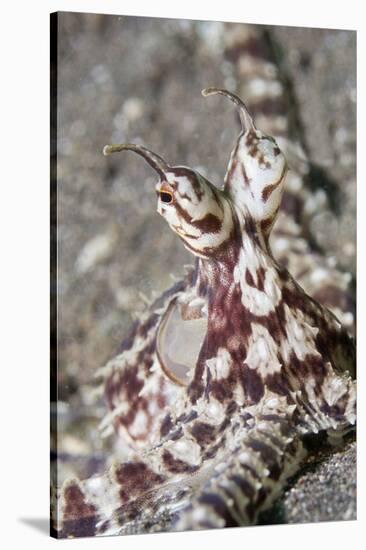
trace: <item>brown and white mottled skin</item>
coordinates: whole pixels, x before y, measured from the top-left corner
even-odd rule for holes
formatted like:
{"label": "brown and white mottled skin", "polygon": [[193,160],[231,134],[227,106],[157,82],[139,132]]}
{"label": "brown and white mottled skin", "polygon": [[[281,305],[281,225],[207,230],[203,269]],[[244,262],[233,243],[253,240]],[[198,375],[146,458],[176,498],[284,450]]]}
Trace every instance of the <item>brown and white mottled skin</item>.
{"label": "brown and white mottled skin", "polygon": [[[117,463],[102,476],[66,482],[54,511],[56,535],[62,537],[209,528],[256,523],[259,512],[269,506],[290,474],[296,471],[305,457],[307,435],[328,432],[334,436],[355,425],[354,344],[335,317],[312,297],[331,309],[346,328],[352,332],[353,318],[349,279],[312,246],[312,214],[328,208],[326,195],[307,186],[309,163],[301,138],[290,135],[288,110],[281,81],[265,42],[255,28],[228,27],[225,37],[225,56],[235,67],[241,97],[245,97],[261,134],[239,99],[221,90],[211,92],[227,94],[238,106],[243,128],[232,154],[222,190],[217,188],[189,168],[168,166],[161,158],[140,147],[127,146],[146,158],[158,172],[158,211],[196,258],[196,266],[152,304],[123,341],[118,355],[103,368],[104,391],[109,410],[102,427],[106,432],[116,430],[123,445],[126,461]],[[282,197],[282,201],[270,245],[269,238]],[[303,286],[306,295],[282,265]],[[268,135],[276,136],[276,144]]]}
{"label": "brown and white mottled skin", "polygon": [[[286,178],[286,184],[278,217],[272,233],[272,249],[277,260],[286,267],[305,290],[309,294],[331,310],[348,330],[354,334],[355,306],[351,289],[352,277],[338,268],[336,260],[323,252],[319,246],[320,238],[314,231],[313,219],[321,212],[330,220],[334,219],[333,208],[330,203],[330,195],[325,191],[324,174],[319,179],[319,167],[313,164],[308,152],[309,148],[302,127],[301,114],[296,107],[297,99],[292,90],[291,78],[277,53],[278,44],[274,43],[271,34],[265,27],[226,25],[224,35],[224,54],[231,66],[232,77],[237,84],[237,91],[240,96],[245,98],[258,127],[266,133],[275,137],[277,142],[287,158],[290,168]],[[317,180],[322,182],[322,186],[316,185]]]}
{"label": "brown and white mottled skin", "polygon": [[[355,424],[354,343],[335,316],[306,293],[276,258],[269,243],[269,236],[279,210],[288,168],[287,160],[276,140],[257,129],[245,106],[238,97],[224,90],[212,88],[203,91],[204,95],[223,94],[234,102],[240,114],[242,129],[231,156],[223,188],[219,190],[198,173],[187,167],[169,165],[158,155],[139,145],[129,144],[105,147],[105,153],[131,150],[142,156],[160,176],[156,187],[158,212],[196,258],[195,268],[153,303],[122,344],[119,354],[104,368],[105,394],[110,411],[104,422],[105,429],[112,426],[124,441],[128,458],[110,468],[105,474],[82,481],[70,480],[64,484],[58,504],[56,528],[60,537],[211,528],[255,523],[260,512],[271,504],[288,477],[298,469],[306,454],[305,436],[322,432],[341,434]],[[287,228],[287,236],[301,240],[301,234]]]}

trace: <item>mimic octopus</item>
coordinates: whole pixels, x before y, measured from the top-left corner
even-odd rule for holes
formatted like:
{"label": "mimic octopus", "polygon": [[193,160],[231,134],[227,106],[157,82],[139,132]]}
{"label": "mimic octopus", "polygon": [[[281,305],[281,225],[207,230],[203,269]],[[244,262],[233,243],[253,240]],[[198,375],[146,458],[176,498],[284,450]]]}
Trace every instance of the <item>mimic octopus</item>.
{"label": "mimic octopus", "polygon": [[130,449],[129,459],[112,467],[104,474],[80,481],[75,479],[65,482],[58,500],[57,536],[64,537],[218,528],[254,524],[260,512],[269,507],[283,487],[286,479],[299,469],[307,454],[307,437],[327,434],[335,439],[355,426],[355,343],[335,315],[304,291],[272,252],[269,238],[279,210],[288,168],[288,164],[279,142],[257,128],[244,103],[239,97],[223,89],[206,88],[203,96],[224,95],[236,104],[242,127],[230,159],[223,188],[217,188],[196,171],[184,166],[171,166],[161,157],[141,145],[127,144],[105,146],[105,155],[120,151],[132,151],[144,158],[159,176],[156,186],[158,212],[196,259],[195,267],[156,300],[141,319],[134,324],[116,356],[103,370],[105,396],[110,410],[103,424],[112,426]]}

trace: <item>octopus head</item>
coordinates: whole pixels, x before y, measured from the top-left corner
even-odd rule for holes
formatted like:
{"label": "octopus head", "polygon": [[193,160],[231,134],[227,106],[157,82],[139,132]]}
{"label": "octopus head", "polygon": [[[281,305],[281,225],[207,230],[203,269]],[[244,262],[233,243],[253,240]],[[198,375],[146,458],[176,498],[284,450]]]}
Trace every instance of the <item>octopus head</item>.
{"label": "octopus head", "polygon": [[166,220],[170,227],[182,240],[184,244],[194,255],[204,258],[208,258],[216,254],[229,239],[232,232],[234,223],[231,202],[224,194],[195,170],[184,166],[170,166],[157,154],[140,145],[132,144],[123,144],[119,145],[107,145],[104,149],[104,154],[108,155],[114,152],[130,150],[142,156],[158,174],[159,179],[155,187],[157,195],[157,212]]}
{"label": "octopus head", "polygon": [[270,218],[275,217],[279,208],[286,174],[288,169],[286,158],[273,137],[265,134],[257,129],[243,101],[231,92],[217,88],[207,88],[202,91],[204,97],[219,94],[228,97],[237,107],[241,121],[242,129],[232,153],[225,178],[225,189],[235,205],[246,212],[257,222],[261,222]]}

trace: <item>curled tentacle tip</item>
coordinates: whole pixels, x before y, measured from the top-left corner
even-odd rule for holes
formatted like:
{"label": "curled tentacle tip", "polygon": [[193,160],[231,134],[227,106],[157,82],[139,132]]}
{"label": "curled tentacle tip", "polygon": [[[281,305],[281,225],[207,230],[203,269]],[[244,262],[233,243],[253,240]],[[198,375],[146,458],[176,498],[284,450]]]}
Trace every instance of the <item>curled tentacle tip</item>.
{"label": "curled tentacle tip", "polygon": [[206,97],[212,94],[217,92],[217,88],[215,87],[207,87],[202,90],[201,93],[203,97]]}
{"label": "curled tentacle tip", "polygon": [[106,145],[103,149],[103,155],[108,156],[116,152],[121,152],[127,150],[134,150],[138,153],[137,149],[141,149],[141,147],[134,144],[124,143],[122,144],[114,144]]}
{"label": "curled tentacle tip", "polygon": [[239,109],[239,114],[241,119],[242,125],[244,131],[255,130],[255,126],[252,118],[244,102],[235,94],[225,89],[213,87],[209,87],[202,90],[201,92],[204,97],[219,94],[225,96],[231,100]]}
{"label": "curled tentacle tip", "polygon": [[153,169],[157,171],[162,178],[166,177],[165,176],[165,172],[169,169],[169,165],[158,155],[152,151],[141,145],[136,144],[132,143],[125,143],[121,144],[106,145],[103,149],[103,153],[106,157],[115,152],[132,151],[138,154],[144,158],[150,165]]}
{"label": "curled tentacle tip", "polygon": [[204,88],[201,92],[201,94],[205,97],[212,95],[216,95],[218,94],[227,96],[231,98],[232,100],[235,99],[235,102],[240,101],[242,101],[240,99],[236,97],[233,93],[223,88],[221,88],[210,86],[211,87]]}

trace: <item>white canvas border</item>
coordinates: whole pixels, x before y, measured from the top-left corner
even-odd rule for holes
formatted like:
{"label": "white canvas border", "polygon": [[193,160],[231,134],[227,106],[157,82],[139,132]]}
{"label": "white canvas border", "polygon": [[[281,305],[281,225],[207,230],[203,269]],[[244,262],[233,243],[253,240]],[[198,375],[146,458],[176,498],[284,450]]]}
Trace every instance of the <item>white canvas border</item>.
{"label": "white canvas border", "polygon": [[3,481],[1,494],[2,542],[5,548],[22,547],[42,549],[54,544],[77,544],[77,548],[121,547],[132,549],[153,544],[164,550],[174,545],[178,549],[187,546],[276,548],[307,549],[311,546],[343,549],[361,536],[365,511],[363,461],[365,453],[363,393],[365,389],[363,366],[365,356],[362,331],[365,326],[365,269],[364,250],[365,218],[361,213],[365,203],[365,132],[360,123],[358,133],[358,207],[359,211],[358,228],[359,241],[358,274],[359,374],[359,461],[359,521],[324,524],[243,528],[211,532],[149,535],[120,538],[81,539],[77,541],[56,542],[37,529],[29,526],[27,520],[48,517],[48,376],[49,344],[48,329],[49,203],[48,199],[49,163],[49,12],[59,10],[233,21],[300,26],[352,29],[358,29],[358,113],[361,123],[366,120],[365,106],[365,27],[362,4],[356,1],[336,4],[308,0],[303,3],[286,1],[251,3],[226,2],[216,5],[207,1],[199,2],[187,1],[181,4],[140,1],[138,5],[108,0],[53,0],[48,2],[33,3],[22,1],[9,2],[2,7],[1,51],[2,55],[1,101],[2,115],[1,242],[2,333],[3,337],[2,372],[2,429],[1,448]]}

